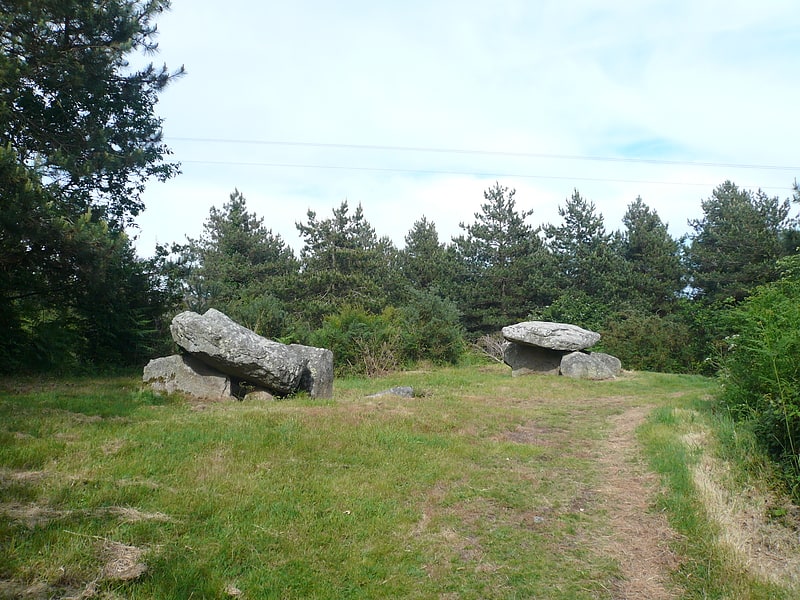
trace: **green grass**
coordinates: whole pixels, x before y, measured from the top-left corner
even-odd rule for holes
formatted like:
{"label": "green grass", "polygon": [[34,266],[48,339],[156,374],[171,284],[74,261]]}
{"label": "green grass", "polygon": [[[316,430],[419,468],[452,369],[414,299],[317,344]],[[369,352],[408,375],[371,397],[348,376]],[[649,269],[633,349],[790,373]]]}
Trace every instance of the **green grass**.
{"label": "green grass", "polygon": [[[200,404],[141,391],[135,378],[34,382],[0,386],[0,598],[38,589],[42,598],[79,595],[92,583],[99,597],[152,598],[227,598],[234,586],[244,598],[614,598],[624,574],[601,541],[614,536],[604,498],[597,491],[603,477],[596,460],[609,432],[609,419],[634,406],[652,407],[656,415],[643,436],[671,449],[675,403],[702,404],[716,385],[698,377],[634,374],[612,382],[584,382],[555,377],[512,378],[507,369],[494,365],[397,374],[376,380],[337,379],[335,399],[322,401],[301,397],[273,403]],[[680,472],[694,459],[676,445],[661,466],[652,442],[646,442],[655,467],[670,485],[662,501],[668,511],[696,516],[698,525],[673,523],[686,536],[705,535],[708,524]],[[143,549],[146,574],[126,582],[102,575],[113,542]],[[674,581],[686,586],[708,558],[713,573],[725,574],[723,557],[685,541],[679,550],[686,558]],[[419,396],[412,399],[365,396],[396,385],[413,385]]]}
{"label": "green grass", "polygon": [[[713,514],[731,510],[737,521],[754,520],[765,533],[755,530],[755,537],[761,537],[769,552],[769,529],[774,527],[771,503],[775,498],[769,490],[775,480],[770,475],[771,465],[746,431],[739,430],[727,415],[718,410],[718,405],[689,393],[654,410],[640,434],[651,468],[662,476],[664,484],[658,505],[669,515],[671,526],[681,535],[675,549],[683,558],[675,577],[684,591],[683,598],[722,599],[732,598],[763,599],[797,598],[800,591],[797,586],[798,573],[795,565],[793,575],[795,585],[776,583],[743,567],[742,548],[722,542],[728,528],[738,523],[713,518]],[[698,471],[717,483],[724,493],[710,501],[699,489],[703,485],[698,479]],[[796,522],[787,527],[778,526],[777,531],[797,527]]]}

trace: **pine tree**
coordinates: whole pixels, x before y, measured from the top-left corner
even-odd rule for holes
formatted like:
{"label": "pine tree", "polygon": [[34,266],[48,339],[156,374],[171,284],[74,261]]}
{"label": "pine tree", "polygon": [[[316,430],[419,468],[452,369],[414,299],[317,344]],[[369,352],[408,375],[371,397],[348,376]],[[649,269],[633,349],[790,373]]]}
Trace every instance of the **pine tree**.
{"label": "pine tree", "polygon": [[754,193],[739,188],[732,182],[726,181],[715,189],[711,197],[702,202],[703,218],[688,221],[694,231],[690,236],[690,244],[687,255],[687,265],[691,278],[691,284],[697,297],[708,303],[728,299],[741,302],[756,286],[775,280],[778,276],[776,260],[793,251],[786,247],[785,239],[796,227],[794,221],[789,218],[790,201],[768,196],[760,190]]}
{"label": "pine tree", "polygon": [[541,300],[542,292],[535,284],[540,264],[545,258],[538,230],[525,221],[532,214],[531,210],[519,212],[516,207],[515,190],[497,184],[483,193],[486,201],[481,205],[481,212],[475,213],[475,222],[468,225],[460,224],[465,233],[452,240],[460,271],[459,278],[460,283],[459,305],[463,312],[467,329],[474,333],[489,333],[525,318]]}
{"label": "pine tree", "polygon": [[396,249],[388,238],[378,238],[374,229],[365,218],[361,205],[351,214],[346,199],[333,212],[332,218],[319,220],[314,211],[307,211],[307,223],[296,223],[297,228],[305,243],[300,253],[304,304],[304,309],[312,326],[319,326],[323,317],[336,311],[346,304],[360,307],[372,312],[379,312],[386,305],[387,295],[385,284],[392,279],[390,274],[395,264]]}
{"label": "pine tree", "polygon": [[400,269],[404,278],[414,289],[428,291],[432,289],[442,289],[443,283],[446,287],[446,280],[448,269],[448,258],[446,246],[440,242],[435,224],[424,216],[415,222],[412,228],[405,237],[405,247],[399,254]]}
{"label": "pine tree", "polygon": [[19,162],[44,181],[52,182],[53,200],[70,207],[74,215],[89,212],[118,228],[143,209],[141,195],[148,178],[166,179],[178,173],[178,165],[164,161],[170,150],[162,143],[161,120],[153,114],[158,95],[183,69],[173,73],[151,64],[139,70],[132,70],[126,57],[133,52],[151,53],[157,49],[155,18],[171,4],[167,0],[86,2],[78,0],[41,0],[34,2],[0,1],[0,146],[12,149]]}
{"label": "pine tree", "polygon": [[220,210],[213,206],[205,223],[203,233],[199,239],[189,239],[187,245],[181,249],[182,261],[187,270],[184,280],[187,307],[199,313],[213,306],[260,334],[278,337],[286,334],[288,303],[292,298],[299,266],[292,250],[280,236],[264,225],[264,220],[248,210],[245,197],[236,189]]}
{"label": "pine tree", "polygon": [[605,305],[610,305],[618,301],[624,294],[624,288],[627,283],[627,275],[625,266],[616,248],[615,236],[606,232],[603,215],[597,212],[594,203],[584,199],[576,189],[573,194],[558,211],[563,220],[562,224],[557,226],[549,225],[545,228],[548,247],[554,259],[560,290],[564,293],[581,292],[595,301]]}
{"label": "pine tree", "polygon": [[628,264],[632,273],[629,300],[635,305],[654,312],[662,312],[667,311],[685,285],[680,253],[681,243],[670,236],[667,225],[663,223],[657,213],[645,204],[640,196],[629,206],[622,220],[626,230],[622,233],[620,248],[623,258]]}
{"label": "pine tree", "polygon": [[149,285],[145,262],[136,259],[124,229],[144,207],[141,196],[148,179],[163,180],[178,174],[178,164],[168,162],[169,149],[162,143],[161,122],[154,110],[159,94],[180,73],[150,65],[135,71],[128,63],[129,54],[155,51],[155,18],[170,6],[168,0],[85,2],[74,0],[43,0],[25,2],[0,0],[0,199],[0,321],[4,335],[0,345],[8,365],[64,367],[102,362],[140,360],[142,345],[153,327],[152,302],[159,302],[143,286]]}

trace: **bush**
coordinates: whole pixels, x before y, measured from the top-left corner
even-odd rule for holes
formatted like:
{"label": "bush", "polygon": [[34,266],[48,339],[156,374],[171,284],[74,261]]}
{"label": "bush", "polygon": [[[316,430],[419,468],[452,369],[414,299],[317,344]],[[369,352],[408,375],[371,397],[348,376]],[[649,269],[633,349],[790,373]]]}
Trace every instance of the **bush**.
{"label": "bush", "polygon": [[562,294],[549,305],[534,311],[528,316],[530,320],[548,321],[572,324],[593,331],[600,331],[612,309],[584,292],[577,290]]}
{"label": "bush", "polygon": [[421,360],[429,360],[436,364],[456,364],[465,351],[464,332],[459,319],[459,313],[454,303],[429,292],[411,291],[410,301],[399,310],[402,350],[404,362],[411,363]]}
{"label": "bush", "polygon": [[232,301],[228,306],[220,309],[234,320],[258,334],[272,339],[276,339],[286,335],[289,322],[289,317],[284,303],[270,293],[251,297],[245,296]]}
{"label": "bush", "polygon": [[693,334],[686,324],[671,316],[665,317],[631,310],[615,314],[607,322],[605,327],[601,330],[603,350],[619,358],[625,368],[639,370],[672,373],[683,373],[691,371],[693,362],[692,347]]}
{"label": "bush", "polygon": [[723,385],[722,400],[737,419],[749,422],[760,442],[783,467],[796,495],[800,494],[800,376],[800,256],[782,262],[786,274],[781,280],[759,287],[739,308],[732,312],[732,324],[735,334],[728,339],[729,349],[720,372]]}
{"label": "bush", "polygon": [[311,334],[310,344],[333,350],[336,373],[340,375],[365,374],[369,376],[383,374],[426,359],[435,364],[457,363],[465,351],[463,330],[459,322],[459,315],[453,303],[430,293],[414,291],[410,293],[407,303],[401,308],[388,307],[379,314],[373,314],[360,307],[346,306],[336,313],[325,318],[322,327]]}
{"label": "bush", "polygon": [[329,349],[333,352],[335,370],[338,375],[366,374],[370,376],[382,374],[398,368],[402,362],[401,351],[401,339],[397,311],[391,307],[386,309],[379,315],[369,313],[360,307],[345,306],[339,312],[324,319],[323,326],[312,334],[311,341],[313,345]]}

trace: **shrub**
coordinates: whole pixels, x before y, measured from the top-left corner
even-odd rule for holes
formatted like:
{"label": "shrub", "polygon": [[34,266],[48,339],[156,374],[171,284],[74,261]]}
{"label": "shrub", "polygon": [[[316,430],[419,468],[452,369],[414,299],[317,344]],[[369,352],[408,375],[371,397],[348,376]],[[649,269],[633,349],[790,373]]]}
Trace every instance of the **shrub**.
{"label": "shrub", "polygon": [[322,327],[311,334],[309,343],[333,350],[336,373],[340,375],[353,375],[357,374],[378,375],[410,365],[422,360],[428,360],[435,364],[457,363],[465,351],[463,328],[460,324],[458,311],[453,303],[428,292],[411,291],[405,305],[401,308],[387,307],[379,314],[371,313],[361,307],[345,306],[336,313],[325,318]]}
{"label": "shrub", "polygon": [[337,313],[325,318],[322,327],[312,334],[311,341],[313,345],[330,349],[334,355],[334,363],[336,374],[343,375],[365,374],[371,376],[381,374],[398,368],[402,361],[399,321],[397,311],[391,307],[386,309],[379,315],[369,313],[360,307],[345,306]]}
{"label": "shrub", "polygon": [[732,312],[732,324],[735,334],[728,339],[729,350],[723,362],[721,373],[723,385],[722,400],[735,417],[749,422],[758,438],[770,453],[783,467],[796,495],[800,492],[800,376],[800,257],[796,256],[782,262],[785,275],[781,280],[759,287],[739,308]]}
{"label": "shrub", "polygon": [[567,323],[594,331],[600,331],[612,309],[584,292],[577,290],[562,294],[549,305],[534,311],[529,315],[529,320],[537,320]]}
{"label": "shrub", "polygon": [[465,351],[464,332],[459,319],[459,313],[454,303],[429,292],[410,291],[410,301],[399,310],[402,351],[405,363],[423,360],[429,360],[436,364],[456,364]]}
{"label": "shrub", "polygon": [[631,310],[618,313],[612,316],[601,331],[603,349],[621,360],[625,368],[660,372],[683,373],[691,370],[693,361],[692,350],[693,334],[686,324],[673,317],[666,317]]}
{"label": "shrub", "polygon": [[235,321],[263,336],[275,339],[285,335],[289,322],[289,317],[284,303],[270,293],[251,297],[244,296],[229,303],[228,307],[221,309]]}

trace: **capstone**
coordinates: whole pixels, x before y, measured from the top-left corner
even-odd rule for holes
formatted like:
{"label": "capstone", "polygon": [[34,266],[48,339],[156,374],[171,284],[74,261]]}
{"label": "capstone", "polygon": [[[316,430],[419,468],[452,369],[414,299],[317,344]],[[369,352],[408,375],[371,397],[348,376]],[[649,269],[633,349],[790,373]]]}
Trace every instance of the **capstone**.
{"label": "capstone", "polygon": [[572,351],[583,350],[592,346],[600,340],[600,334],[569,324],[539,321],[527,321],[502,328],[502,335],[506,340],[519,344],[563,351]]}
{"label": "capstone", "polygon": [[174,317],[170,328],[174,341],[183,349],[203,362],[224,373],[247,381],[281,395],[289,395],[297,390],[308,365],[308,358],[305,353],[293,351],[286,345],[267,339],[240,325],[216,309],[210,309],[202,315],[188,311],[180,313]]}

